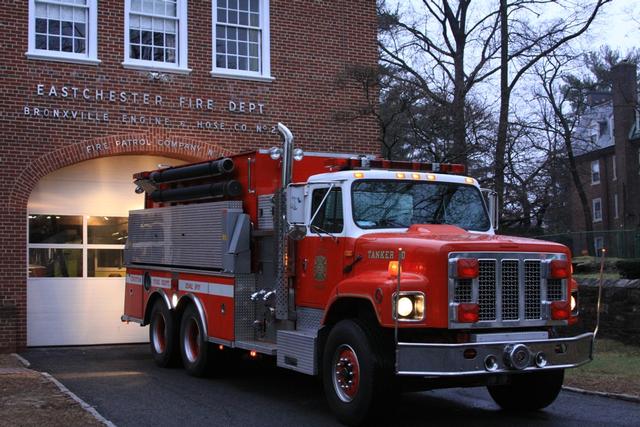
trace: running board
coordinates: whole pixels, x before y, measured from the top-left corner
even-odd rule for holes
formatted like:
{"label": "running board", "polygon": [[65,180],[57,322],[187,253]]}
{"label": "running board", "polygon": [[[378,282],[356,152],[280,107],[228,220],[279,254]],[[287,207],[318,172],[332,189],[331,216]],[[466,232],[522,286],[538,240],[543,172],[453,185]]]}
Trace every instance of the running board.
{"label": "running board", "polygon": [[262,354],[272,355],[270,356],[276,355],[277,351],[277,345],[273,343],[266,342],[260,341],[234,341],[234,347],[251,351],[255,351]]}

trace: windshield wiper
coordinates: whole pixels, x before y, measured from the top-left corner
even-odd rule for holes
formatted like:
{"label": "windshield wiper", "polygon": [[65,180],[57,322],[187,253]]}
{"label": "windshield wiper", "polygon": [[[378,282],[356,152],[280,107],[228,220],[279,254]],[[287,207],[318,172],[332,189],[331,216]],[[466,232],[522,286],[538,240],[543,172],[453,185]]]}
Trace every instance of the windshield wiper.
{"label": "windshield wiper", "polygon": [[320,234],[323,233],[330,237],[335,241],[337,242],[338,238],[329,232],[318,226],[311,223],[310,227],[311,231],[316,233],[319,237],[323,236]]}

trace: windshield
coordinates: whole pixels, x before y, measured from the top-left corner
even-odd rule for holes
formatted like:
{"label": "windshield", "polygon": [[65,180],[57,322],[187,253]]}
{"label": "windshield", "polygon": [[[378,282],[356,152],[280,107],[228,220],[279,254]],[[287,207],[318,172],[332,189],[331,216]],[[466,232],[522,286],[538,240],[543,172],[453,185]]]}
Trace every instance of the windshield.
{"label": "windshield", "polygon": [[406,228],[413,224],[448,224],[458,226],[467,230],[486,231],[490,228],[490,223],[480,191],[474,186],[462,184],[399,180],[359,180],[352,184],[353,220],[360,228],[367,229],[392,228]]}

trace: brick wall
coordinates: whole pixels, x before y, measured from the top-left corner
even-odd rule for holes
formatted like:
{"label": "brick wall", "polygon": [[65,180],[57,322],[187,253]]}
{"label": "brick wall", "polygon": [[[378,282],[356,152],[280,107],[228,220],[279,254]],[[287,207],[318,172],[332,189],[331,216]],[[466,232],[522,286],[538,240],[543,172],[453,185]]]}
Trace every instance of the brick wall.
{"label": "brick wall", "polygon": [[[12,351],[26,345],[26,267],[27,204],[30,192],[39,179],[56,169],[95,157],[123,154],[151,154],[193,160],[278,144],[279,136],[270,130],[280,121],[288,125],[296,137],[296,143],[306,150],[379,153],[378,129],[372,117],[359,117],[348,123],[338,122],[335,117],[345,110],[358,110],[366,103],[362,88],[355,83],[338,83],[339,77],[352,66],[376,67],[377,60],[375,1],[371,0],[271,0],[271,73],[275,81],[263,82],[211,77],[211,0],[188,1],[189,27],[188,66],[192,71],[188,75],[167,73],[168,81],[150,80],[147,72],[122,68],[124,45],[123,0],[100,0],[98,13],[98,66],[26,59],[28,13],[27,2],[7,2],[0,13],[4,37],[0,41],[5,57],[0,67],[3,77],[0,82],[2,127],[0,139],[0,190],[5,199],[0,211],[0,351]],[[230,100],[239,106],[241,102],[264,104],[263,114],[229,112]],[[61,96],[63,85],[71,93],[73,87],[89,89],[89,98]],[[213,100],[213,110],[189,107],[189,97],[195,106],[196,98]],[[129,102],[109,101],[108,90],[128,92]],[[53,118],[54,110],[78,113],[82,118]],[[143,93],[150,93],[150,104],[144,104]],[[103,100],[96,100],[96,90],[103,90]],[[161,105],[154,105],[155,96],[163,98]],[[53,85],[58,96],[48,96]],[[181,107],[179,96],[186,97]],[[131,116],[136,116],[136,123],[131,123]]]}

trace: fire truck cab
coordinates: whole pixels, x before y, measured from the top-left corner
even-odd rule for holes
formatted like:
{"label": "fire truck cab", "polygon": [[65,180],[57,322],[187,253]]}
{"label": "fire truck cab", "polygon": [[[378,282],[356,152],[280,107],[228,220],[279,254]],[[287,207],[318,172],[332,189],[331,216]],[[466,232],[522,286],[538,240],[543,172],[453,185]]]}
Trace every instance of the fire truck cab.
{"label": "fire truck cab", "polygon": [[387,161],[365,156],[307,153],[293,147],[293,135],[280,123],[284,146],[194,164],[135,174],[136,191],[145,193],[145,209],[130,212],[128,240],[125,251],[127,270],[124,320],[150,326],[150,349],[157,364],[165,367],[180,360],[190,375],[203,375],[229,347],[274,357],[280,367],[322,377],[329,405],[341,422],[360,425],[380,410],[382,398],[409,382],[426,387],[488,386],[491,396],[502,408],[530,410],[543,408],[553,402],[562,387],[564,369],[584,364],[592,359],[593,333],[561,338],[556,329],[576,322],[579,310],[576,283],[571,276],[571,255],[567,247],[554,243],[494,234],[497,214],[494,194],[481,190],[476,180],[465,175],[461,165]]}

